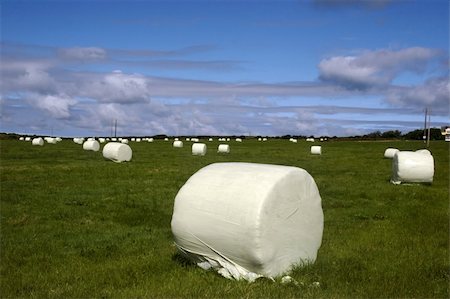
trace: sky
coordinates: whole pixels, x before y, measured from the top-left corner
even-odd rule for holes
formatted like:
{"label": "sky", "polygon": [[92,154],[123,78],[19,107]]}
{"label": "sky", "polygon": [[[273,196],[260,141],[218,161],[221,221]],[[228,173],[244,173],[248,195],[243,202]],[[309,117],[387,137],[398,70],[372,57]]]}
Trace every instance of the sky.
{"label": "sky", "polygon": [[117,134],[123,136],[148,136],[163,134],[172,136],[225,135],[279,136],[284,135],[327,136],[355,136],[377,131],[399,130],[404,133],[424,127],[424,109],[429,108],[432,127],[449,126],[449,0],[387,0],[207,1],[98,0],[48,1],[0,0],[1,22],[0,102],[1,132],[71,137],[80,136],[111,136],[113,122],[117,121]]}

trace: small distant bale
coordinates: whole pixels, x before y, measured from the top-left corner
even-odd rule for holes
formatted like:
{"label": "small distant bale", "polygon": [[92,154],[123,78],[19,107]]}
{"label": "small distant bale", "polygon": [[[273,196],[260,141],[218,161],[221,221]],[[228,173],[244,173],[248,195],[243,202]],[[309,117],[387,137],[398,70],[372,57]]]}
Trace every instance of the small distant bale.
{"label": "small distant bale", "polygon": [[242,142],[242,139],[240,138],[236,138],[235,141],[238,142]]}
{"label": "small distant bale", "polygon": [[387,148],[384,153],[384,157],[390,159],[392,159],[394,157],[395,153],[399,152],[399,150],[395,148]]}
{"label": "small distant bale", "polygon": [[267,138],[263,138],[262,140],[263,142],[267,141]]}
{"label": "small distant bale", "polygon": [[154,141],[154,138],[148,138],[148,142],[151,143]]}
{"label": "small distant bale", "polygon": [[126,144],[127,144],[129,143],[128,139],[123,139],[122,138],[121,143]]}
{"label": "small distant bale", "polygon": [[208,141],[211,142],[213,141],[213,138],[209,138]]}
{"label": "small distant bale", "polygon": [[228,153],[226,154],[230,153],[230,146],[227,144],[220,144],[218,147],[218,148],[217,152],[220,153]]}
{"label": "small distant bale", "polygon": [[19,139],[20,141],[24,141],[26,139],[24,137],[20,137]]}
{"label": "small distant bale", "polygon": [[136,138],[136,142],[139,142],[137,143],[141,142],[142,139],[140,138]]}
{"label": "small distant bale", "polygon": [[34,138],[32,141],[32,145],[38,146],[42,146],[44,145],[44,141],[43,138],[39,137],[38,138]]}
{"label": "small distant bale", "polygon": [[48,137],[44,139],[48,142],[47,143],[51,144],[55,144],[57,143],[57,139],[52,137]]}
{"label": "small distant bale", "polygon": [[114,162],[119,163],[129,161],[132,159],[132,151],[129,145],[117,142],[111,142],[107,144],[106,144],[103,149],[103,157],[106,159],[112,160]]}
{"label": "small distant bale", "polygon": [[99,142],[101,143],[105,143],[106,139],[105,141],[105,138],[99,138]]}
{"label": "small distant bale", "polygon": [[408,183],[432,183],[434,174],[434,160],[432,155],[414,152],[406,151],[398,151],[394,156],[392,162],[392,170],[391,183],[395,184]]}
{"label": "small distant bale", "polygon": [[202,143],[194,143],[192,146],[192,155],[196,155],[203,156],[205,155],[207,151],[207,147],[206,144]]}
{"label": "small distant bale", "polygon": [[316,155],[321,155],[322,152],[321,147],[322,146],[311,146],[311,154]]}
{"label": "small distant bale", "polygon": [[94,140],[87,140],[87,141],[83,143],[83,150],[88,150],[98,152],[100,148],[100,145],[98,141]]}
{"label": "small distant bale", "polygon": [[314,138],[307,138],[306,141],[309,142],[315,142]]}
{"label": "small distant bale", "polygon": [[84,140],[84,138],[79,138],[75,137],[77,138],[73,138],[73,142],[79,144],[83,144]]}
{"label": "small distant bale", "polygon": [[31,137],[25,137],[25,141],[32,141]]}
{"label": "small distant bale", "polygon": [[168,138],[164,138],[164,141],[169,141],[169,139]]}
{"label": "small distant bale", "polygon": [[173,143],[173,147],[178,148],[182,148],[183,146],[183,142],[179,140],[175,140]]}

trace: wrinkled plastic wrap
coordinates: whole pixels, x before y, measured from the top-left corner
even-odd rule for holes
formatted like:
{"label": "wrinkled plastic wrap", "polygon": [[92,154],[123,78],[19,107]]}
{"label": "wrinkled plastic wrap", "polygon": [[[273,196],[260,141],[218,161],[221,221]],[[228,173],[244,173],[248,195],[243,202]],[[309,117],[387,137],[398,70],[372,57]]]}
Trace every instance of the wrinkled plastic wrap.
{"label": "wrinkled plastic wrap", "polygon": [[393,184],[410,183],[432,183],[434,174],[434,160],[432,154],[426,154],[418,152],[403,151],[399,151],[394,155],[392,163],[392,174],[391,181]]}
{"label": "wrinkled plastic wrap", "polygon": [[201,169],[191,177],[179,191],[175,199],[174,210],[171,225],[176,245],[180,251],[204,269],[212,268],[227,278],[254,280],[259,277],[276,277],[290,270],[293,266],[314,262],[321,244],[323,229],[323,214],[320,194],[313,178],[305,170],[295,167],[248,163],[215,163]]}
{"label": "wrinkled plastic wrap", "polygon": [[178,140],[175,140],[173,143],[173,147],[180,148],[184,147],[183,146],[183,142]]}
{"label": "wrinkled plastic wrap", "polygon": [[321,147],[322,146],[311,146],[311,154],[316,155],[321,155],[322,152]]}
{"label": "wrinkled plastic wrap", "polygon": [[88,140],[83,143],[83,150],[88,150],[98,152],[100,148],[100,145],[98,141],[94,140]]}
{"label": "wrinkled plastic wrap", "polygon": [[218,147],[218,151],[216,152],[221,153],[230,153],[230,146],[227,144],[220,144]]}
{"label": "wrinkled plastic wrap", "polygon": [[395,148],[387,148],[384,153],[384,157],[390,159],[392,159],[397,152],[399,152],[399,150]]}
{"label": "wrinkled plastic wrap", "polygon": [[130,161],[132,157],[132,150],[129,145],[117,142],[109,142],[104,146],[103,151],[102,153],[104,158],[109,159],[113,161],[118,163],[128,161]]}
{"label": "wrinkled plastic wrap", "polygon": [[32,145],[41,146],[45,145],[44,144],[44,142],[43,138],[40,137],[32,139]]}
{"label": "wrinkled plastic wrap", "polygon": [[203,156],[205,155],[207,151],[207,147],[206,144],[202,143],[194,143],[192,146],[192,155],[198,155]]}

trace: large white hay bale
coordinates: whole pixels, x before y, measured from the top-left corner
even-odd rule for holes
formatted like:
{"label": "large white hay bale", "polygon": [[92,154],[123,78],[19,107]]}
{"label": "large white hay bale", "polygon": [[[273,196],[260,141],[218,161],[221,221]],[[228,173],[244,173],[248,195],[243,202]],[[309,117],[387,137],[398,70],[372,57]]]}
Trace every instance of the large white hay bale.
{"label": "large white hay bale", "polygon": [[178,148],[182,148],[183,146],[183,142],[179,140],[175,140],[173,143],[173,147]]}
{"label": "large white hay bale", "polygon": [[103,149],[103,157],[111,160],[118,163],[128,161],[130,161],[132,157],[132,151],[129,145],[117,142],[110,142],[105,145]]}
{"label": "large white hay bale", "polygon": [[26,139],[23,137],[19,137],[20,142],[21,141],[24,141]]}
{"label": "large white hay bale", "polygon": [[168,138],[164,138],[164,141],[169,141],[169,139]]}
{"label": "large white hay bale", "polygon": [[32,141],[31,137],[25,137],[25,141]]}
{"label": "large white hay bale", "polygon": [[243,278],[251,281],[261,276],[276,277],[290,270],[293,266],[314,262],[321,244],[324,222],[320,195],[314,180],[306,170],[295,167],[249,163],[215,163],[202,168],[189,179],[176,195],[171,225],[172,230],[177,247],[202,268],[213,268],[225,277],[239,279]]}
{"label": "large white hay bale", "polygon": [[111,141],[116,142],[117,140],[117,138],[111,138]]}
{"label": "large white hay bale", "polygon": [[62,140],[62,138],[61,137],[57,137],[55,138],[57,142],[61,142]]}
{"label": "large white hay bale", "polygon": [[229,153],[230,151],[230,146],[227,144],[220,144],[218,147],[218,151],[216,152],[221,153]]}
{"label": "large white hay bale", "polygon": [[192,146],[192,155],[198,155],[203,156],[205,155],[207,151],[207,147],[206,144],[202,143],[194,143]]}
{"label": "large white hay bale", "polygon": [[128,139],[124,139],[126,138],[120,140],[120,142],[124,144],[128,144],[129,143]]}
{"label": "large white hay bale", "polygon": [[105,138],[99,138],[99,142],[101,143],[105,143],[106,139],[105,141]]}
{"label": "large white hay bale", "polygon": [[432,155],[414,152],[404,151],[398,151],[394,156],[392,162],[392,174],[391,181],[393,184],[408,183],[432,183],[434,174],[434,160]]}
{"label": "large white hay bale", "polygon": [[211,142],[213,141],[213,138],[209,138],[208,141]]}
{"label": "large white hay bale", "polygon": [[384,157],[387,158],[392,159],[394,157],[395,153],[399,152],[399,150],[395,148],[387,148],[384,153]]}
{"label": "large white hay bale", "polygon": [[267,141],[267,138],[263,138],[262,140],[263,142]]}
{"label": "large white hay bale", "polygon": [[321,155],[322,152],[321,147],[322,146],[311,146],[311,154],[316,155]]}
{"label": "large white hay bale", "polygon": [[240,138],[236,138],[235,141],[238,142],[242,142],[242,139]]}
{"label": "large white hay bale", "polygon": [[88,140],[83,143],[83,150],[88,150],[98,152],[100,148],[100,145],[98,141],[94,140]]}
{"label": "large white hay bale", "polygon": [[150,143],[154,141],[154,138],[149,138],[148,141]]}
{"label": "large white hay bale", "polygon": [[37,138],[33,138],[32,141],[32,145],[41,146],[45,145],[44,144],[44,142],[43,138],[39,137]]}

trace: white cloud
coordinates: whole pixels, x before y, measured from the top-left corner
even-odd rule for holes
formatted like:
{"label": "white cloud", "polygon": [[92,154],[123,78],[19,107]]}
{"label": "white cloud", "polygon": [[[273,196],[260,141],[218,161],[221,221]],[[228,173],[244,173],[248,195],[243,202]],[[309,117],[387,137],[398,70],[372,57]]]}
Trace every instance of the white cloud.
{"label": "white cloud", "polygon": [[137,74],[125,74],[120,71],[113,71],[115,72],[97,75],[77,74],[78,86],[80,96],[88,97],[96,100],[100,102],[132,103],[147,101],[150,99],[151,91],[147,85],[148,79],[144,76]]}
{"label": "white cloud", "polygon": [[52,117],[59,119],[70,118],[70,108],[75,105],[77,101],[70,97],[64,94],[54,95],[29,94],[27,100],[29,104],[47,113]]}
{"label": "white cloud", "polygon": [[442,115],[448,115],[449,111],[450,97],[450,85],[447,77],[443,77],[439,78],[428,79],[424,84],[411,87],[394,87],[389,89],[386,96],[385,101],[392,105],[399,107],[418,107],[423,108],[428,107],[432,107],[434,113]]}
{"label": "white cloud", "polygon": [[61,48],[57,51],[60,58],[67,60],[90,61],[103,60],[107,58],[107,52],[105,49],[97,47],[74,47],[72,48]]}
{"label": "white cloud", "polygon": [[440,55],[439,51],[433,49],[417,47],[396,50],[388,50],[366,51],[357,56],[337,56],[322,60],[318,66],[320,74],[320,79],[325,82],[331,82],[352,89],[365,89],[387,85],[397,76],[402,73],[407,72],[423,73],[432,60]]}

